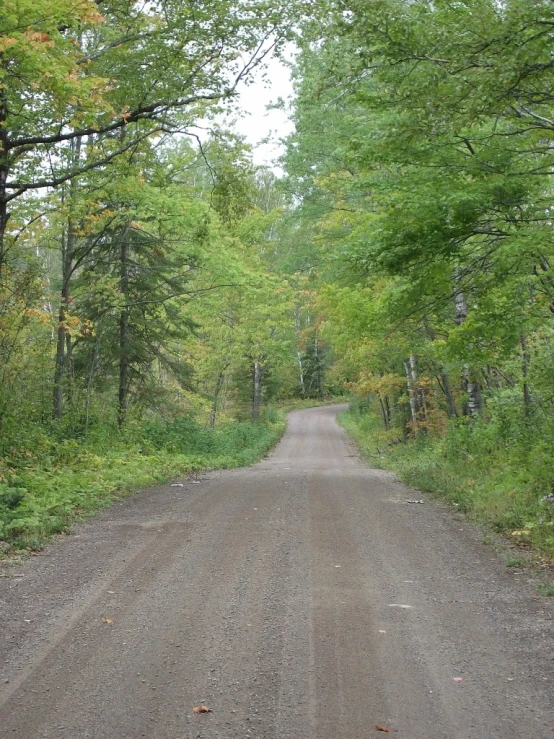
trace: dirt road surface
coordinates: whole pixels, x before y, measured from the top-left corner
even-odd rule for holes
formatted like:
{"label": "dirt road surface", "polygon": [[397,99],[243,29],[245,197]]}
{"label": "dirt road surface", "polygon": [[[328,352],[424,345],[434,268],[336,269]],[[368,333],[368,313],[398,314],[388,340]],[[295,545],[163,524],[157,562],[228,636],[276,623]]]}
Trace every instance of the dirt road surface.
{"label": "dirt road surface", "polygon": [[[166,485],[142,492],[76,528],[74,532],[0,578],[0,737],[12,739],[360,739],[385,736],[378,725],[398,739],[552,739],[554,735],[554,600],[539,595],[529,573],[508,570],[504,557],[482,542],[482,535],[439,503],[410,504],[405,501],[420,497],[385,472],[368,469],[336,423],[336,407],[292,412],[287,433],[272,455],[253,468],[214,473],[176,488]],[[203,703],[214,712],[195,716],[192,709]]]}

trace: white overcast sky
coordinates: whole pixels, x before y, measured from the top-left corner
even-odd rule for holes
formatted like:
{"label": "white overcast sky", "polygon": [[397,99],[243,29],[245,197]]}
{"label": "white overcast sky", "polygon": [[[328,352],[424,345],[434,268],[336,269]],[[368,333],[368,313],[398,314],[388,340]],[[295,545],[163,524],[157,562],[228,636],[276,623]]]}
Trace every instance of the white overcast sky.
{"label": "white overcast sky", "polygon": [[[278,58],[272,58],[268,63],[264,81],[260,72],[254,75],[253,82],[247,86],[243,85],[240,91],[239,104],[243,112],[234,118],[233,129],[240,134],[254,147],[254,160],[256,164],[276,167],[275,163],[277,158],[283,153],[283,148],[278,141],[292,132],[293,126],[285,111],[277,110],[267,110],[267,106],[282,98],[287,102],[293,91],[289,69]],[[269,135],[273,139],[271,143],[261,144]]]}

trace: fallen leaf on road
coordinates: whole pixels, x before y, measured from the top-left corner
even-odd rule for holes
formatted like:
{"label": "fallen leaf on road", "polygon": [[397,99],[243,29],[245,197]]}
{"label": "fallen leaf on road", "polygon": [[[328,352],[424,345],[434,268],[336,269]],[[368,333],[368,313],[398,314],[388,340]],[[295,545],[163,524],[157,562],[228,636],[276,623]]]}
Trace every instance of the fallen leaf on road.
{"label": "fallen leaf on road", "polygon": [[382,732],[389,733],[390,733],[390,729],[384,726],[377,724],[375,726],[375,730]]}
{"label": "fallen leaf on road", "polygon": [[193,713],[196,714],[212,712],[212,709],[207,706],[203,705],[201,705],[193,708]]}
{"label": "fallen leaf on road", "polygon": [[384,634],[388,633],[385,631],[387,630],[384,630],[380,629],[379,632],[379,633]]}
{"label": "fallen leaf on road", "polygon": [[462,682],[464,678],[462,677],[455,677],[452,679],[456,682]]}
{"label": "fallen leaf on road", "polygon": [[115,619],[111,618],[109,618],[103,617],[102,620],[103,623],[110,624],[114,623]]}

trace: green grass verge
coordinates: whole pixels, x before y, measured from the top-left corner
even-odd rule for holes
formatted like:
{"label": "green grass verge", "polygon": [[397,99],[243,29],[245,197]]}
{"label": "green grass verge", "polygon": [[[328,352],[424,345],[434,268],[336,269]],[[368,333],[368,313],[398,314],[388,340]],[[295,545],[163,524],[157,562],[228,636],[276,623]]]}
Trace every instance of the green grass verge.
{"label": "green grass verge", "polygon": [[512,541],[554,556],[554,506],[540,500],[552,491],[554,483],[554,472],[551,452],[540,438],[536,443],[530,435],[523,436],[523,440],[497,438],[490,426],[459,425],[451,427],[445,436],[425,437],[405,442],[398,441],[398,432],[384,432],[377,414],[371,410],[362,413],[355,408],[339,415],[339,420],[349,434],[358,444],[363,455],[367,457],[372,466],[392,470],[408,485],[441,497],[475,520],[493,527],[496,531],[509,536]]}
{"label": "green grass verge", "polygon": [[84,444],[71,439],[43,446],[50,452],[33,455],[29,452],[10,462],[3,474],[3,480],[0,484],[0,557],[27,548],[40,548],[51,535],[66,531],[72,522],[108,506],[120,498],[144,487],[195,471],[246,466],[255,463],[277,443],[286,428],[284,413],[273,411],[260,423],[229,423],[214,429],[203,427],[185,418],[168,423],[152,422],[142,427],[140,443],[129,444],[115,435],[113,443]]}

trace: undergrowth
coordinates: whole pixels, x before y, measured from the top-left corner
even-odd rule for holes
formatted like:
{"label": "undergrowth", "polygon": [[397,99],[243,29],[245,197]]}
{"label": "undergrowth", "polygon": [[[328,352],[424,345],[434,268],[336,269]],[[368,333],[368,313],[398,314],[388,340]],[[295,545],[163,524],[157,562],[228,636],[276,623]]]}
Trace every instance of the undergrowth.
{"label": "undergrowth", "polygon": [[43,428],[28,429],[25,438],[5,452],[0,470],[0,556],[18,549],[40,547],[49,536],[65,531],[76,517],[88,515],[109,505],[117,498],[151,484],[168,480],[175,476],[208,469],[246,466],[258,461],[278,440],[287,426],[282,412],[269,410],[260,422],[230,422],[211,429],[183,417],[168,422],[151,421],[140,424],[120,435],[112,428],[101,427],[85,439],[57,438],[54,433],[46,434]]}
{"label": "undergrowth", "polygon": [[530,546],[554,556],[554,504],[544,498],[554,491],[554,434],[545,434],[538,421],[533,425],[511,417],[504,407],[489,407],[486,420],[469,423],[466,419],[452,422],[445,434],[421,434],[418,438],[405,440],[398,430],[384,431],[376,408],[354,402],[349,411],[340,415],[340,421],[374,466],[394,470],[407,485],[438,495],[474,519],[487,524],[524,546]]}

